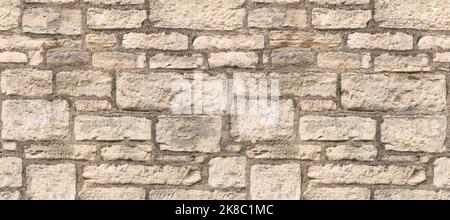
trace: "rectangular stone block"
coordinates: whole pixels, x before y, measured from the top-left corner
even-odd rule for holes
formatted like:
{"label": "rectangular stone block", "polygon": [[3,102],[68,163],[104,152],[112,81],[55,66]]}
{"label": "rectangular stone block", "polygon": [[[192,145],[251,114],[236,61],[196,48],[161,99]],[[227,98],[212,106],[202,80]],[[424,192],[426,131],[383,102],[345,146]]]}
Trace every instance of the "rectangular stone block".
{"label": "rectangular stone block", "polygon": [[75,139],[79,141],[88,140],[107,141],[130,140],[151,140],[151,120],[144,118],[138,118],[125,116],[123,117],[113,117],[91,116],[77,116],[74,121],[75,121],[74,131]]}
{"label": "rectangular stone block", "polygon": [[424,152],[435,153],[444,152],[446,149],[445,142],[446,138],[447,118],[444,116],[433,116],[409,117],[402,117],[386,116],[381,126],[381,140],[386,150],[417,152]]}
{"label": "rectangular stone block", "polygon": [[445,111],[446,107],[446,79],[445,75],[434,75],[410,74],[406,75],[398,74],[373,74],[369,75],[363,74],[343,74],[341,83],[342,93],[342,106],[346,109],[353,110],[376,111],[416,111],[439,112]]}
{"label": "rectangular stone block", "polygon": [[246,153],[248,158],[263,159],[278,159],[282,160],[286,159],[303,160],[319,160],[321,156],[322,152],[322,148],[320,145],[316,145],[294,144],[287,143],[285,144],[275,144],[271,145],[267,144],[258,144],[254,146],[248,147]]}
{"label": "rectangular stone block", "polygon": [[7,95],[30,96],[43,96],[48,95],[52,93],[52,71],[43,71],[31,69],[8,69],[1,72],[1,84],[2,94]]}
{"label": "rectangular stone block", "polygon": [[87,12],[87,24],[89,28],[94,29],[128,29],[139,28],[143,25],[143,21],[147,19],[147,12],[144,10],[127,10],[111,9],[93,8],[89,8]]}
{"label": "rectangular stone block", "polygon": [[248,26],[252,28],[278,28],[289,27],[304,28],[308,27],[308,23],[307,14],[306,10],[301,9],[285,8],[260,8],[249,11],[248,18]]}
{"label": "rectangular stone block", "polygon": [[79,70],[81,71],[65,72],[61,72],[57,73],[56,78],[56,88],[58,94],[78,97],[81,96],[108,97],[111,97],[112,89],[112,78],[110,74],[105,72],[86,70],[87,71]]}
{"label": "rectangular stone block", "polygon": [[375,138],[376,128],[376,121],[370,118],[364,118],[351,116],[347,117],[337,117],[315,116],[304,116],[300,118],[300,124],[299,129],[300,139],[306,141],[333,141],[356,140],[372,140]]}
{"label": "rectangular stone block", "polygon": [[444,5],[448,5],[450,2],[449,0],[377,0],[375,3],[375,16],[374,18],[380,27],[395,28],[407,28],[429,30],[450,30],[450,12],[448,7],[441,7]]}
{"label": "rectangular stone block", "polygon": [[25,53],[17,52],[0,52],[0,63],[13,63],[18,64],[23,63],[27,63],[28,59],[27,60],[27,56]]}
{"label": "rectangular stone block", "polygon": [[368,22],[372,19],[372,15],[371,11],[367,10],[349,10],[333,9],[317,8],[312,9],[312,24],[314,28],[321,29],[354,29],[363,28],[367,27]]}
{"label": "rectangular stone block", "polygon": [[316,62],[316,55],[314,52],[310,51],[296,49],[288,48],[284,48],[280,49],[276,49],[272,51],[272,65],[275,67],[282,67],[293,66],[304,67],[304,68],[313,66]]}
{"label": "rectangular stone block", "polygon": [[0,30],[2,31],[6,31],[11,30],[18,27],[19,25],[19,21],[21,12],[20,8],[21,2],[20,0],[2,0],[0,3]]}
{"label": "rectangular stone block", "polygon": [[253,165],[251,168],[251,172],[250,179],[251,183],[250,190],[251,200],[299,200],[301,193],[301,170],[299,164],[285,164],[283,165]]}
{"label": "rectangular stone block", "polygon": [[373,161],[377,158],[378,152],[377,148],[373,145],[366,145],[355,147],[357,146],[345,145],[339,145],[335,147],[326,148],[326,156],[329,160],[333,161],[342,160],[346,160],[367,161]]}
{"label": "rectangular stone block", "polygon": [[27,178],[26,198],[33,200],[74,200],[76,195],[76,169],[74,164],[60,164],[56,165],[30,165],[26,168]]}
{"label": "rectangular stone block", "polygon": [[195,69],[200,68],[202,67],[204,62],[202,54],[197,54],[182,56],[184,55],[168,55],[161,53],[159,53],[149,58],[149,68],[152,69]]}
{"label": "rectangular stone block", "polygon": [[0,188],[9,187],[21,187],[22,185],[22,160],[21,158],[11,157],[3,157],[1,158],[0,159]]}
{"label": "rectangular stone block", "polygon": [[196,190],[174,189],[161,189],[157,190],[150,190],[148,196],[150,200],[241,200],[245,199],[245,193],[228,192],[213,190],[215,191],[203,190]]}
{"label": "rectangular stone block", "polygon": [[3,124],[2,129],[2,138],[5,140],[30,141],[63,140],[69,136],[69,107],[66,101],[60,100],[49,101],[43,100],[4,100],[2,106],[2,120]]}
{"label": "rectangular stone block", "polygon": [[113,108],[112,107],[110,102],[105,100],[76,100],[74,103],[74,107],[76,111],[85,112],[105,111],[111,110]]}
{"label": "rectangular stone block", "polygon": [[371,64],[370,65],[371,57],[369,53],[358,53],[336,52],[322,52],[318,54],[317,63],[318,67],[323,68],[342,70],[353,69],[365,69],[370,68]]}
{"label": "rectangular stone block", "polygon": [[219,0],[202,1],[192,0],[155,0],[150,2],[150,13],[149,20],[153,23],[155,27],[166,28],[182,28],[204,30],[235,30],[243,27],[245,12],[244,6],[245,0],[231,0],[227,1]]}
{"label": "rectangular stone block", "polygon": [[178,33],[173,32],[168,34],[166,33],[144,34],[142,33],[133,33],[125,34],[123,38],[122,45],[126,48],[130,48],[134,49],[138,48],[143,49],[148,49],[171,50],[188,50],[188,36]]}
{"label": "rectangular stone block", "polygon": [[380,184],[399,185],[417,185],[425,181],[426,179],[425,171],[415,167],[401,166],[380,166],[358,165],[353,164],[347,165],[336,165],[328,164],[309,167],[307,175],[312,183],[333,184],[369,184],[376,185]]}
{"label": "rectangular stone block", "polygon": [[191,185],[200,181],[201,179],[200,171],[191,166],[187,166],[155,165],[151,166],[135,165],[126,164],[122,165],[111,165],[104,164],[100,165],[92,165],[84,167],[82,175],[87,183],[110,184],[152,184],[183,185]]}
{"label": "rectangular stone block", "polygon": [[217,157],[212,159],[211,159],[209,163],[209,167],[208,184],[213,187],[218,188],[226,188],[230,187],[239,188],[244,188],[246,185],[246,157]]}
{"label": "rectangular stone block", "polygon": [[371,194],[369,189],[365,188],[346,188],[342,187],[332,188],[313,187],[307,189],[304,194],[304,198],[308,200],[370,200],[370,196]]}
{"label": "rectangular stone block", "polygon": [[300,48],[311,48],[315,49],[330,48],[336,48],[341,46],[342,40],[340,36],[336,34],[327,34],[312,32],[304,32],[282,31],[271,31],[269,34],[269,46],[272,48],[293,47]]}
{"label": "rectangular stone block", "polygon": [[56,159],[79,160],[95,160],[96,158],[97,147],[93,145],[69,145],[52,144],[48,145],[33,145],[25,146],[24,150],[25,152],[25,157],[28,159]]}
{"label": "rectangular stone block", "polygon": [[112,52],[99,52],[93,54],[92,59],[92,63],[93,67],[98,68],[109,70],[113,70],[130,69],[144,68],[145,66],[146,57],[144,53],[132,54],[134,53]]}
{"label": "rectangular stone block", "polygon": [[44,34],[56,34],[73,35],[77,35],[81,34],[82,18],[82,14],[80,9],[53,8],[30,8],[24,10],[23,14],[22,23],[22,28],[23,32],[29,33]]}
{"label": "rectangular stone block", "polygon": [[330,100],[301,100],[298,105],[301,111],[310,112],[316,112],[329,111],[333,111],[337,109],[336,103],[334,101]]}
{"label": "rectangular stone block", "polygon": [[65,50],[58,49],[54,50],[51,50],[47,51],[46,57],[47,65],[48,66],[52,68],[69,67],[80,67],[88,65],[90,62],[90,57],[89,53],[85,51],[75,50]]}
{"label": "rectangular stone block", "polygon": [[21,196],[19,191],[0,191],[0,201],[7,201],[20,200]]}
{"label": "rectangular stone block", "polygon": [[153,152],[153,145],[145,145],[141,144],[143,145],[132,146],[118,145],[114,145],[109,147],[105,147],[101,149],[101,156],[104,160],[108,161],[119,160],[144,161],[148,161],[152,160],[153,155],[152,150]]}
{"label": "rectangular stone block", "polygon": [[433,183],[436,187],[445,188],[450,188],[450,158],[445,157],[441,157],[441,158],[436,159],[433,165],[434,165],[433,173],[434,173]]}
{"label": "rectangular stone block", "polygon": [[374,199],[377,200],[449,200],[450,198],[450,194],[449,192],[441,191],[436,192],[431,190],[421,190],[401,189],[387,189],[383,190],[376,190],[374,194]]}
{"label": "rectangular stone block", "polygon": [[200,36],[195,39],[193,43],[193,48],[198,50],[207,49],[225,49],[230,50],[245,49],[249,50],[264,49],[264,35],[212,35],[210,36]]}
{"label": "rectangular stone block", "polygon": [[442,35],[438,35],[434,36],[425,36],[421,38],[420,39],[418,43],[418,48],[421,49],[450,49],[450,36]]}
{"label": "rectangular stone block", "polygon": [[413,36],[408,34],[398,32],[394,34],[390,33],[380,33],[376,34],[362,33],[355,33],[348,35],[347,46],[351,48],[364,49],[373,49],[396,50],[412,50],[414,41]]}
{"label": "rectangular stone block", "polygon": [[431,70],[428,57],[426,54],[419,54],[410,56],[408,55],[397,55],[383,54],[375,58],[374,64],[374,68],[376,72],[381,72],[385,71],[390,72],[426,72]]}
{"label": "rectangular stone block", "polygon": [[87,34],[86,37],[86,41],[87,47],[93,49],[106,48],[113,47],[117,45],[118,41],[117,37],[113,34]]}
{"label": "rectangular stone block", "polygon": [[258,63],[259,58],[257,54],[253,52],[221,52],[217,53],[211,53],[208,58],[209,64],[211,68],[231,67],[246,68],[255,68]]}
{"label": "rectangular stone block", "polygon": [[159,144],[161,150],[192,152],[202,152],[211,153],[220,151],[220,144],[222,129],[222,117],[218,116],[162,116],[158,118],[158,122],[156,125],[156,140]]}
{"label": "rectangular stone block", "polygon": [[145,200],[146,193],[143,188],[127,187],[113,187],[109,188],[91,187],[83,188],[79,194],[80,199],[85,200]]}

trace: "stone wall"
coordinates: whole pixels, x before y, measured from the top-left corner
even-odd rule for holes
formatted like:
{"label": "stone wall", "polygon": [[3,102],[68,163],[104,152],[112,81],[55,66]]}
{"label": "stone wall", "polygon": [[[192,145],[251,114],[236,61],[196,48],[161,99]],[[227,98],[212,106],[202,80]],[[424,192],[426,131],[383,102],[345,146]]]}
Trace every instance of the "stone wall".
{"label": "stone wall", "polygon": [[[11,0],[0,0],[1,143],[0,154],[0,199],[325,199],[450,199],[450,156],[448,138],[448,76],[450,63],[450,0]],[[206,114],[173,114],[170,106],[178,92],[171,90],[171,82],[184,79],[192,82],[193,70],[202,70],[206,79],[277,79],[280,83],[280,115],[278,123],[270,125],[263,124],[267,114],[236,115],[214,110]],[[220,103],[220,97],[209,94],[220,89],[214,86],[202,94],[205,107]]]}

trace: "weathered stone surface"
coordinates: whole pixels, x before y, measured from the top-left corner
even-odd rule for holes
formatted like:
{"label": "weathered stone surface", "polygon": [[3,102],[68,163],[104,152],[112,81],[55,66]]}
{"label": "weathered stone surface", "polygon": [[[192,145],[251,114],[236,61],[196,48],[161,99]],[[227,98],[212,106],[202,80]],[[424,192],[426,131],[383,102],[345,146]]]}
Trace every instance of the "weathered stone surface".
{"label": "weathered stone surface", "polygon": [[272,65],[275,67],[298,66],[303,67],[309,67],[315,64],[316,60],[316,56],[314,52],[308,51],[289,48],[283,48],[281,49],[276,49],[272,51]]}
{"label": "weathered stone surface", "polygon": [[264,48],[264,35],[224,35],[226,36],[220,35],[212,35],[210,36],[202,36],[198,37],[194,40],[193,47],[195,49],[229,49],[227,50],[245,49],[252,50]]}
{"label": "weathered stone surface", "polygon": [[304,198],[308,200],[370,200],[370,190],[365,188],[345,188],[341,187],[335,188],[321,188],[311,187],[313,188],[308,188],[304,193]]}
{"label": "weathered stone surface", "polygon": [[194,54],[190,56],[174,55],[168,55],[160,53],[149,58],[149,68],[154,69],[194,69],[199,68],[204,65],[203,64],[203,56],[200,54]]}
{"label": "weathered stone surface", "polygon": [[150,49],[169,50],[184,50],[188,49],[188,36],[178,33],[173,32],[169,34],[163,33],[154,34],[132,33],[126,34],[124,35],[122,43],[125,48],[134,48]]}
{"label": "weathered stone surface", "polygon": [[414,41],[413,36],[403,33],[394,33],[396,34],[388,33],[380,33],[376,34],[364,33],[356,33],[348,35],[347,43],[348,47],[362,49],[360,48],[369,49],[373,49],[396,50],[412,50]]}
{"label": "weathered stone surface", "polygon": [[1,158],[0,159],[0,188],[9,187],[21,187],[22,185],[22,160],[21,158],[11,157],[3,157]]}
{"label": "weathered stone surface", "polygon": [[4,100],[2,107],[2,120],[3,124],[2,129],[2,138],[6,140],[31,141],[58,140],[64,140],[69,135],[69,108],[67,102],[62,100],[49,101],[41,100]]}
{"label": "weathered stone surface", "polygon": [[342,81],[341,85],[342,89],[342,106],[347,109],[354,110],[377,111],[423,111],[438,112],[445,111],[446,107],[446,77],[443,75],[419,75],[383,74],[345,74],[341,75]]}
{"label": "weathered stone surface", "polygon": [[75,67],[88,65],[90,60],[89,57],[89,53],[85,52],[86,51],[66,50],[51,50],[47,52],[47,65],[51,67]]}
{"label": "weathered stone surface", "polygon": [[261,108],[256,111],[248,111],[242,114],[232,116],[231,123],[231,133],[232,137],[236,138],[236,141],[242,141],[244,142],[249,141],[253,142],[260,141],[283,140],[291,140],[294,136],[294,109],[292,100],[280,100],[278,110],[278,112],[273,112],[271,108]]}
{"label": "weathered stone surface", "polygon": [[76,111],[84,112],[88,112],[103,111],[111,110],[112,107],[110,102],[105,100],[78,100],[74,102],[74,107]]}
{"label": "weathered stone surface", "polygon": [[144,4],[145,2],[145,0],[84,0],[85,2],[93,4],[97,4],[114,5],[133,5]]}
{"label": "weathered stone surface", "polygon": [[32,38],[27,36],[17,35],[11,35],[6,36],[2,35],[1,37],[0,35],[0,49],[7,50],[39,50],[43,48],[44,47],[54,44],[50,39],[44,38]]}
{"label": "weathered stone surface", "polygon": [[75,135],[75,139],[79,141],[86,140],[110,141],[125,140],[151,140],[151,120],[144,118],[138,118],[125,116],[123,117],[113,117],[91,116],[77,116],[74,121],[75,121],[74,131]]}
{"label": "weathered stone surface", "polygon": [[121,160],[142,161],[150,161],[152,158],[153,145],[142,145],[132,146],[118,145],[114,145],[110,147],[105,147],[101,149],[101,155],[103,159],[108,161],[113,160]]}
{"label": "weathered stone surface", "polygon": [[93,145],[66,145],[53,144],[49,145],[30,145],[25,147],[25,157],[28,159],[59,159],[80,160],[95,160],[96,157],[97,147]]}
{"label": "weathered stone surface", "polygon": [[109,73],[87,70],[85,71],[61,72],[57,73],[56,77],[57,93],[62,95],[77,96],[111,97],[112,87],[112,79]]}
{"label": "weathered stone surface", "polygon": [[450,158],[444,158],[438,158],[434,163],[434,177],[433,182],[435,186],[445,188],[450,188]]}
{"label": "weathered stone surface", "polygon": [[17,149],[17,143],[13,142],[6,142],[8,143],[3,143],[1,147],[3,150],[12,151],[16,151]]}
{"label": "weathered stone surface", "polygon": [[323,5],[356,5],[369,4],[370,2],[370,0],[309,0],[309,2],[315,3]]}
{"label": "weathered stone surface", "polygon": [[431,70],[429,65],[428,56],[425,54],[420,54],[409,56],[393,55],[387,54],[383,54],[375,58],[374,65],[375,71],[380,72],[386,71],[395,72],[414,72],[429,71]]}
{"label": "weathered stone surface", "polygon": [[314,8],[312,12],[312,24],[314,28],[321,29],[352,29],[363,28],[367,26],[368,22],[372,17],[371,11],[367,10],[348,10],[332,9],[318,8]]}
{"label": "weathered stone surface", "polygon": [[450,61],[450,52],[446,52],[442,53],[436,53],[433,58],[433,61],[436,63],[449,63]]}
{"label": "weathered stone surface", "polygon": [[89,8],[87,12],[87,24],[89,28],[96,29],[130,29],[137,28],[141,27],[143,22],[147,17],[147,12],[144,10],[129,10],[109,9],[93,8]]}
{"label": "weathered stone surface", "polygon": [[242,188],[246,186],[246,157],[218,157],[212,159],[209,163],[209,175],[208,182],[210,186],[218,188],[224,188],[231,187]]}
{"label": "weathered stone surface", "polygon": [[83,188],[79,194],[80,199],[85,200],[145,200],[146,193],[144,189],[140,188],[128,187],[115,187],[107,188],[91,187]]}
{"label": "weathered stone surface", "polygon": [[249,11],[248,20],[248,26],[254,28],[274,28],[291,27],[304,28],[308,27],[308,23],[307,14],[306,10],[301,9],[285,8],[260,8],[253,10]]}
{"label": "weathered stone surface", "polygon": [[326,155],[328,159],[333,161],[340,160],[348,160],[369,161],[373,161],[375,160],[378,153],[378,151],[376,147],[372,145],[365,145],[358,147],[351,146],[347,145],[339,145],[335,147],[326,148]]}
{"label": "weathered stone surface", "polygon": [[450,30],[450,15],[447,7],[439,7],[450,3],[448,0],[379,0],[375,2],[375,16],[374,18],[380,27],[397,28],[407,28],[431,30]]}
{"label": "weathered stone surface", "polygon": [[418,43],[418,48],[421,49],[450,49],[450,36],[442,35],[438,35],[434,36],[425,36],[421,38],[420,39]]}
{"label": "weathered stone surface", "polygon": [[286,164],[282,165],[253,165],[251,169],[251,174],[250,178],[251,182],[250,191],[251,199],[256,200],[299,200],[301,193],[301,174],[300,165],[296,164]]}
{"label": "weathered stone surface", "polygon": [[281,95],[285,96],[304,97],[312,96],[329,97],[336,97],[336,90],[337,74],[333,73],[324,72],[320,73],[310,73],[298,73],[280,74],[276,73],[270,74],[270,79],[278,79],[279,81]]}
{"label": "weathered stone surface", "polygon": [[317,65],[321,68],[325,68],[341,70],[352,69],[365,69],[370,68],[371,57],[369,53],[358,53],[336,52],[324,52],[318,54]]}
{"label": "weathered stone surface", "polygon": [[16,200],[20,200],[21,194],[20,196],[20,192],[16,191],[0,191],[0,201]]}
{"label": "weathered stone surface", "polygon": [[156,125],[156,140],[160,145],[161,150],[175,151],[202,152],[211,153],[220,151],[220,146],[222,123],[222,117],[218,116],[162,116],[158,118],[158,122]]}
{"label": "weathered stone surface", "polygon": [[28,53],[29,61],[29,65],[32,66],[37,66],[43,63],[44,61],[44,56],[42,55],[42,51],[31,51]]}
{"label": "weathered stone surface", "polygon": [[116,46],[118,42],[118,40],[116,36],[112,34],[87,34],[86,37],[86,43],[88,48],[96,49],[103,48],[107,48]]}
{"label": "weathered stone surface", "polygon": [[308,112],[312,112],[331,111],[336,110],[337,107],[335,102],[331,100],[301,100],[299,103],[299,108],[303,111]]}
{"label": "weathered stone surface", "polygon": [[231,0],[227,1],[219,0],[202,1],[190,0],[155,0],[150,2],[150,13],[149,20],[153,23],[155,27],[168,28],[181,28],[207,30],[234,30],[243,27],[245,12],[244,6],[245,0]]}
{"label": "weathered stone surface", "polygon": [[252,2],[261,3],[296,3],[301,1],[299,0],[251,0]]}
{"label": "weathered stone surface", "polygon": [[25,2],[34,3],[71,3],[76,1],[74,0],[25,0]]}
{"label": "weathered stone surface", "polygon": [[74,200],[76,195],[76,170],[74,164],[59,164],[57,165],[31,165],[26,168],[27,177],[27,181],[26,198],[34,200]]}
{"label": "weathered stone surface", "polygon": [[386,116],[381,126],[381,140],[384,145],[386,150],[401,151],[426,152],[435,153],[442,152],[446,150],[445,142],[446,136],[447,118],[444,116],[437,116],[405,117]]}
{"label": "weathered stone surface", "polygon": [[21,14],[20,8],[21,2],[20,0],[2,0],[0,3],[0,29],[1,31],[5,31],[13,29],[18,27],[19,23],[20,14]]}
{"label": "weathered stone surface", "polygon": [[23,53],[19,52],[0,52],[0,63],[27,63],[27,55]]}
{"label": "weathered stone surface", "polygon": [[52,93],[52,71],[43,71],[31,69],[11,69],[1,72],[1,84],[2,94],[7,95],[30,96],[41,96],[48,95]]}
{"label": "weathered stone surface", "polygon": [[425,171],[415,167],[385,166],[353,165],[355,164],[345,165],[338,165],[326,164],[328,165],[311,166],[308,171],[308,176],[311,182],[329,184],[333,183],[342,184],[374,184],[409,185],[418,185],[426,180]]}
{"label": "weathered stone surface", "polygon": [[132,165],[127,164],[121,165],[109,165],[104,164],[100,165],[84,166],[83,177],[85,178],[85,182],[89,183],[110,184],[157,184],[180,185],[191,185],[200,181],[201,179],[200,171],[192,167],[186,166],[154,165],[155,166]]}
{"label": "weathered stone surface", "polygon": [[53,8],[30,8],[24,10],[23,14],[22,23],[22,28],[23,32],[42,34],[56,34],[73,35],[77,35],[81,34],[82,18],[82,14],[80,9]]}
{"label": "weathered stone surface", "polygon": [[450,198],[450,194],[449,192],[441,191],[437,191],[437,192],[429,190],[421,190],[399,189],[386,189],[384,190],[376,190],[374,194],[374,199],[377,200],[449,200]]}
{"label": "weathered stone surface", "polygon": [[229,67],[248,68],[255,68],[258,63],[259,58],[257,54],[253,52],[221,52],[217,53],[211,53],[208,58],[209,63],[211,68]]}
{"label": "weathered stone surface", "polygon": [[247,148],[247,157],[251,158],[260,159],[285,159],[308,160],[319,160],[321,156],[322,151],[322,147],[319,145],[292,144],[291,144],[288,143],[284,144],[274,144],[276,145],[259,144]]}
{"label": "weathered stone surface", "polygon": [[228,192],[218,191],[194,190],[173,189],[162,189],[158,190],[149,190],[149,199],[152,200],[241,200],[245,199],[245,194],[243,193]]}
{"label": "weathered stone surface", "polygon": [[320,49],[323,48],[335,48],[341,46],[342,40],[340,36],[336,34],[325,34],[313,32],[302,32],[280,31],[271,31],[269,34],[269,44],[271,48],[291,47]]}
{"label": "weathered stone surface", "polygon": [[132,54],[134,53],[111,52],[101,52],[97,53],[94,53],[92,57],[92,63],[93,67],[98,68],[109,70],[132,69],[141,68],[145,68],[145,62],[146,58],[144,53]]}
{"label": "weathered stone surface", "polygon": [[300,118],[299,134],[301,140],[332,141],[355,140],[372,140],[375,138],[376,128],[376,121],[372,119],[368,118],[354,117],[337,117],[315,116],[305,116]]}

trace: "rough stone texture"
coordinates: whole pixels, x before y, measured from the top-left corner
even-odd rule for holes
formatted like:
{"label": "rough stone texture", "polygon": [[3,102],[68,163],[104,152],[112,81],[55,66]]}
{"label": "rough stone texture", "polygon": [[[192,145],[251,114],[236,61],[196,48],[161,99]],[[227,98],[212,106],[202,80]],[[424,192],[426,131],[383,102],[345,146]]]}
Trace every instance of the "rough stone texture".
{"label": "rough stone texture", "polygon": [[21,187],[22,185],[22,159],[14,157],[4,157],[0,158],[0,188],[9,187]]}
{"label": "rough stone texture", "polygon": [[387,116],[381,125],[381,130],[382,136],[381,140],[384,145],[386,150],[401,151],[424,152],[435,153],[442,152],[446,150],[445,142],[446,138],[447,117],[443,116],[419,117],[416,118]]}
{"label": "rough stone texture", "polygon": [[375,191],[374,195],[374,199],[377,200],[449,200],[450,198],[450,193],[448,192],[442,191],[434,192],[436,191],[426,190],[420,190],[398,189],[393,189],[389,190],[379,190]]}
{"label": "rough stone texture", "polygon": [[241,200],[245,198],[245,194],[241,193],[229,192],[216,191],[196,190],[172,189],[163,189],[159,190],[149,190],[149,199],[152,200]]}
{"label": "rough stone texture", "polygon": [[217,158],[213,158],[209,163],[209,177],[208,182],[210,186],[218,188],[222,188],[233,187],[242,188],[246,186],[245,176],[246,172],[246,157],[233,157],[223,158],[219,157]]}
{"label": "rough stone texture", "polygon": [[245,14],[244,4],[246,0],[212,0],[208,1],[184,0],[155,0],[150,2],[150,13],[149,20],[153,23],[155,27],[168,28],[183,28],[205,30],[234,30],[242,27]]}
{"label": "rough stone texture", "polygon": [[310,200],[370,200],[370,190],[365,188],[344,188],[340,187],[336,188],[314,188],[316,187],[308,189],[304,192],[304,195],[305,199]]}
{"label": "rough stone texture", "polygon": [[255,165],[251,167],[251,172],[250,179],[251,183],[250,190],[251,199],[258,200],[299,200],[301,192],[301,174],[300,165],[296,164],[286,164],[282,165]]}
{"label": "rough stone texture", "polygon": [[419,75],[383,74],[370,75],[358,74],[343,74],[341,87],[342,91],[342,104],[344,108],[352,110],[379,111],[421,111],[438,112],[445,111],[446,107],[446,77],[443,75]]}
{"label": "rough stone texture", "polygon": [[157,141],[160,145],[160,150],[176,151],[199,152],[211,153],[220,151],[220,145],[222,122],[222,118],[218,116],[177,116],[173,117],[163,116],[158,118],[158,122],[156,126]]}
{"label": "rough stone texture", "polygon": [[145,10],[128,10],[110,9],[110,10],[98,8],[89,8],[87,12],[87,24],[89,28],[96,29],[130,29],[137,28],[141,27],[144,20],[146,19],[147,15]]}
{"label": "rough stone texture", "polygon": [[0,0],[0,200],[33,199],[117,199],[121,200],[166,199],[206,200],[221,199],[319,199],[390,199],[450,199],[449,125],[450,19],[449,0],[101,0]]}
{"label": "rough stone texture", "polygon": [[106,97],[110,97],[112,89],[112,80],[110,74],[102,72],[96,71],[77,71],[73,72],[62,72],[58,73],[56,77],[57,89],[57,93],[64,95],[75,96],[85,96]]}
{"label": "rough stone texture", "polygon": [[348,35],[347,46],[351,48],[366,49],[373,49],[396,50],[409,50],[413,49],[413,36],[403,33],[396,33],[394,34],[388,33],[372,34],[366,33],[356,33]]}
{"label": "rough stone texture", "polygon": [[367,26],[368,21],[372,18],[371,11],[365,10],[338,10],[319,8],[315,8],[312,12],[312,24],[314,28],[321,29],[352,29],[363,28]]}
{"label": "rough stone texture", "polygon": [[79,195],[80,199],[85,200],[144,200],[146,194],[144,189],[140,188],[126,187],[121,188],[117,187],[107,188],[94,188],[88,187],[90,188],[83,188]]}
{"label": "rough stone texture", "polygon": [[4,100],[2,107],[2,120],[3,124],[2,131],[2,138],[6,140],[31,141],[59,140],[63,140],[69,136],[69,107],[66,101],[60,100],[51,101],[39,100]]}
{"label": "rough stone texture", "polygon": [[82,14],[81,10],[77,9],[44,8],[31,8],[29,9],[25,9],[23,13],[22,24],[22,28],[24,32],[34,33],[41,34],[56,34],[73,35],[77,35],[81,34],[82,18]]}
{"label": "rough stone texture", "polygon": [[448,30],[450,27],[450,15],[447,7],[439,7],[442,5],[446,5],[450,3],[448,0],[377,0],[375,3],[375,15],[374,19],[378,22],[381,27],[396,28],[406,28],[432,30]]}
{"label": "rough stone texture", "polygon": [[104,184],[108,183],[125,184],[157,184],[180,185],[191,185],[200,181],[201,179],[200,172],[192,167],[187,167],[164,165],[166,166],[158,165],[151,166],[135,165],[109,165],[103,164],[101,165],[84,167],[83,174],[82,174],[86,182]]}
{"label": "rough stone texture", "polygon": [[310,140],[333,141],[356,140],[372,140],[375,138],[376,128],[376,121],[372,119],[368,118],[354,117],[336,117],[314,116],[305,116],[300,118],[300,122],[299,131],[301,140]]}
{"label": "rough stone texture", "polygon": [[12,69],[1,72],[1,84],[2,94],[6,95],[29,96],[41,96],[48,95],[52,93],[52,71],[43,71],[31,69]]}
{"label": "rough stone texture", "polygon": [[59,164],[57,165],[31,165],[26,168],[27,176],[27,181],[26,179],[27,186],[26,195],[27,199],[36,200],[71,200],[75,199],[76,193],[76,172],[74,164]]}
{"label": "rough stone texture", "polygon": [[326,164],[328,165],[315,166],[311,166],[308,171],[308,176],[312,182],[317,183],[330,184],[334,183],[347,184],[381,184],[404,185],[416,185],[426,181],[425,171],[419,169],[414,167],[384,166],[354,165],[338,165]]}
{"label": "rough stone texture", "polygon": [[151,133],[152,129],[151,127],[152,121],[145,118],[127,117],[129,116],[119,117],[86,116],[77,116],[74,121],[75,121],[74,129],[75,139],[80,141],[85,140],[111,141],[124,140],[151,140]]}

